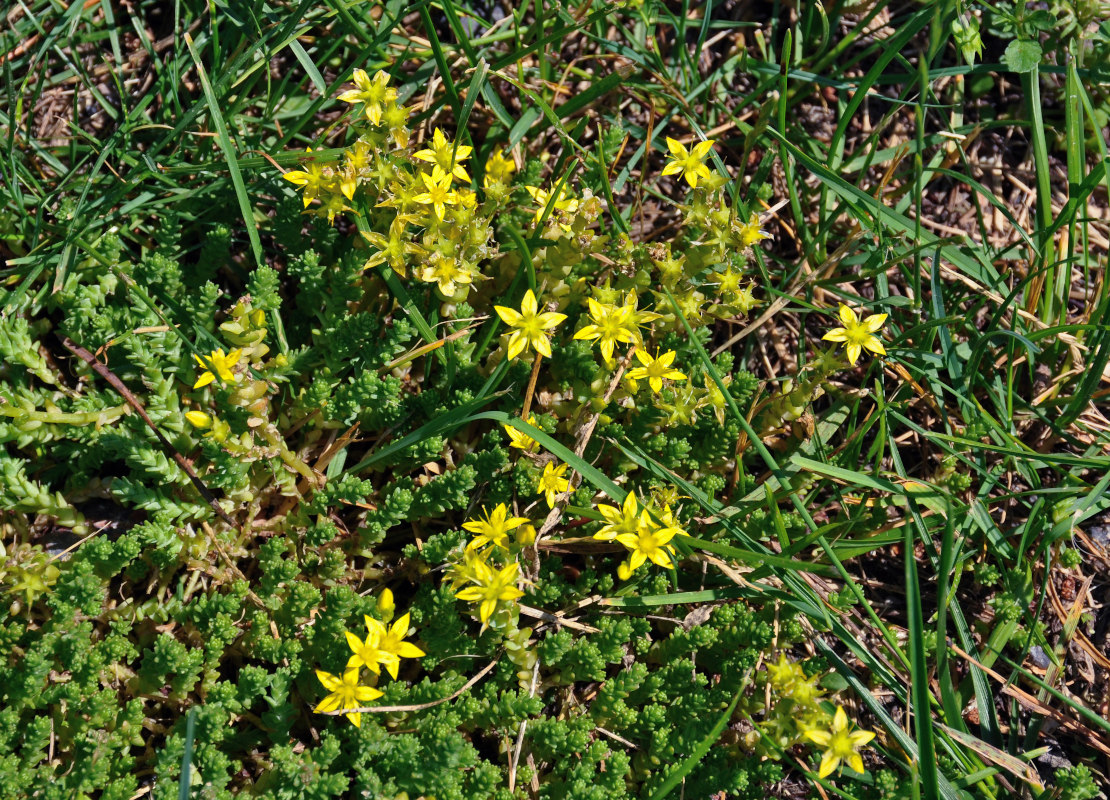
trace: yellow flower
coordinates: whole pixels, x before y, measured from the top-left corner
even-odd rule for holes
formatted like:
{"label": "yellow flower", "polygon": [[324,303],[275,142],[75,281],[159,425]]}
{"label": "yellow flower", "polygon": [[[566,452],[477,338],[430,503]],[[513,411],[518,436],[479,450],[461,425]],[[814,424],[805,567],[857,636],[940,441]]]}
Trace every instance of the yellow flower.
{"label": "yellow flower", "polygon": [[339,213],[354,210],[345,204],[343,194],[330,190],[322,200],[322,206],[313,209],[313,213],[318,216],[327,218],[330,225],[334,222],[335,215]]}
{"label": "yellow flower", "polygon": [[646,379],[654,393],[662,392],[662,383],[663,379],[672,380],[686,380],[685,374],[671,367],[676,355],[676,351],[669,351],[655,358],[641,349],[634,353],[643,366],[629,370],[628,377],[634,381]]}
{"label": "yellow flower", "polygon": [[185,418],[192,426],[200,430],[206,431],[205,438],[210,438],[219,443],[223,443],[230,434],[230,426],[225,422],[204,412],[193,410],[185,413]]}
{"label": "yellow flower", "polygon": [[637,329],[633,323],[627,306],[618,306],[608,303],[601,303],[592,298],[588,298],[589,317],[593,323],[582,328],[574,335],[574,339],[598,340],[602,354],[607,361],[612,360],[614,348],[617,343],[634,343],[637,337]]}
{"label": "yellow flower", "polygon": [[758,215],[754,212],[752,212],[747,223],[740,226],[738,231],[741,247],[746,248],[754,245],[760,241],[772,238],[771,234],[766,231],[761,229]]}
{"label": "yellow flower", "polygon": [[554,508],[557,495],[561,494],[567,491],[569,487],[569,480],[563,477],[569,465],[563,464],[555,466],[554,462],[547,462],[537,488],[538,492],[545,495],[550,508]]}
{"label": "yellow flower", "polygon": [[401,148],[407,148],[410,136],[407,124],[409,109],[399,105],[395,101],[388,104],[383,111],[382,118],[382,125],[389,129],[390,135],[397,146]]}
{"label": "yellow flower", "polygon": [[383,263],[387,263],[398,274],[403,277],[406,273],[407,259],[410,255],[421,256],[424,252],[423,248],[406,239],[405,223],[399,215],[391,224],[388,237],[378,232],[361,232],[370,245],[376,251],[365,263],[363,269],[368,269]]}
{"label": "yellow flower", "polygon": [[440,170],[448,176],[448,186],[452,176],[468,184],[472,180],[460,162],[468,159],[473,151],[473,147],[460,145],[456,147],[453,143],[449,142],[442,130],[437,127],[433,134],[433,142],[431,148],[418,151],[413,154],[413,158],[433,164]]}
{"label": "yellow flower", "polygon": [[653,526],[640,526],[636,533],[623,533],[615,537],[616,541],[623,545],[630,551],[629,558],[618,567],[618,577],[622,580],[626,580],[641,566],[648,560],[662,567],[673,567],[674,548],[669,543],[679,530],[675,528],[657,528]]}
{"label": "yellow flower", "polygon": [[451,176],[436,165],[431,175],[421,172],[420,177],[425,187],[425,191],[412,197],[413,202],[424,205],[432,205],[436,216],[441,222],[444,218],[446,205],[454,205],[458,203],[458,194],[451,189]]}
{"label": "yellow flower", "polygon": [[473,282],[474,274],[471,270],[460,264],[458,260],[451,256],[443,256],[438,253],[433,253],[431,263],[421,268],[418,274],[421,280],[428,283],[436,283],[440,292],[448,298],[454,297],[460,286],[468,286]]}
{"label": "yellow flower", "polygon": [[[359,672],[357,668],[346,668],[341,678],[318,669],[315,672],[319,680],[330,693],[315,707],[314,712],[328,712],[360,707],[381,697],[383,693],[375,688],[359,685]],[[345,715],[356,727],[360,727],[361,714],[357,712],[350,712]]]}
{"label": "yellow flower", "polygon": [[447,580],[452,590],[456,591],[461,587],[471,583],[478,583],[482,568],[489,566],[486,562],[490,551],[483,551],[471,549],[464,549],[461,562],[454,562],[449,564],[446,571]]}
{"label": "yellow flower", "polygon": [[200,376],[194,385],[194,389],[200,388],[213,382],[217,376],[224,381],[234,382],[238,379],[233,370],[241,357],[242,349],[236,349],[227,354],[220,348],[211,352],[208,356],[204,357],[194,354],[194,358],[205,371]]}
{"label": "yellow flower", "polygon": [[456,597],[465,601],[479,603],[479,617],[483,624],[487,624],[501,601],[512,601],[522,596],[523,592],[516,585],[519,574],[519,565],[514,560],[501,570],[495,570],[483,562],[476,562],[473,580],[477,585],[468,587],[456,593]]}
{"label": "yellow flower", "polygon": [[410,623],[410,614],[406,613],[388,628],[381,622],[367,615],[363,616],[368,632],[367,642],[372,638],[377,640],[376,647],[379,653],[389,657],[379,659],[393,678],[397,678],[400,658],[419,658],[424,656],[425,652],[411,643],[403,640],[408,634]]}
{"label": "yellow flower", "polygon": [[847,305],[840,303],[838,315],[843,327],[834,328],[823,336],[823,340],[846,343],[846,349],[849,362],[854,365],[863,349],[879,355],[885,355],[886,351],[882,343],[874,334],[881,329],[887,318],[887,313],[871,315],[860,321],[854,311]]}
{"label": "yellow flower", "polygon": [[397,90],[386,86],[390,77],[383,71],[379,70],[372,80],[363,69],[354,69],[353,80],[357,88],[353,90],[347,90],[338,96],[338,100],[350,103],[363,103],[367,119],[375,126],[380,124],[383,110],[386,105],[393,102],[397,96]]}
{"label": "yellow flower", "polygon": [[464,529],[478,535],[467,544],[467,549],[475,549],[491,543],[496,547],[508,550],[507,537],[508,533],[529,522],[528,518],[523,517],[509,516],[507,506],[502,502],[491,512],[487,512],[486,520],[478,519],[469,520],[462,525]]}
{"label": "yellow flower", "polygon": [[691,536],[681,525],[677,519],[675,513],[668,505],[664,504],[662,511],[656,512],[664,528],[673,528],[677,535],[686,536]]}
{"label": "yellow flower", "polygon": [[365,640],[360,639],[355,633],[349,631],[345,632],[346,639],[353,654],[348,660],[347,669],[357,669],[361,666],[365,666],[376,674],[380,674],[380,665],[385,665],[395,677],[398,661],[397,655],[386,651],[380,648],[381,635],[379,630],[371,629],[368,623],[368,634]]}
{"label": "yellow flower", "polygon": [[824,693],[817,684],[820,675],[816,674],[807,677],[804,670],[800,664],[789,660],[785,654],[780,654],[777,664],[767,664],[768,682],[780,697],[792,699],[797,705],[806,706],[813,706]]}
{"label": "yellow flower", "polygon": [[537,300],[532,290],[528,290],[522,300],[520,312],[503,306],[495,306],[495,311],[506,324],[515,329],[510,335],[508,346],[508,358],[513,359],[529,346],[542,356],[551,357],[550,341],[545,331],[553,329],[566,319],[566,315],[552,312],[538,313]]}
{"label": "yellow flower", "polygon": [[861,730],[851,731],[852,726],[843,708],[838,706],[830,730],[807,730],[804,735],[824,749],[818,775],[823,778],[832,773],[843,759],[856,773],[864,772],[863,762],[858,750],[872,740],[876,735],[872,732]]}
{"label": "yellow flower", "polygon": [[484,185],[487,189],[492,182],[508,183],[516,170],[516,165],[512,158],[506,156],[504,150],[498,150],[491,153],[487,159],[485,167]]}
{"label": "yellow flower", "polygon": [[628,320],[632,326],[638,341],[643,341],[638,327],[662,318],[661,314],[638,309],[638,296],[635,289],[630,289],[625,298],[624,308],[627,314]]}
{"label": "yellow flower", "polygon": [[[328,191],[333,179],[325,170],[322,165],[313,161],[310,161],[304,165],[304,170],[289,170],[282,175],[284,179],[304,189],[303,202],[305,209],[317,197],[322,193]],[[306,147],[306,153],[312,153],[311,147]]]}
{"label": "yellow flower", "polygon": [[[539,451],[539,445],[534,439],[509,424],[504,424],[503,427],[510,439],[510,447],[518,448],[526,452],[534,453]],[[538,426],[534,415],[529,415],[527,422],[534,427]]]}
{"label": "yellow flower", "polygon": [[631,534],[636,535],[642,527],[650,527],[650,519],[645,510],[640,509],[635,492],[628,491],[621,507],[604,504],[598,504],[597,509],[602,515],[606,522],[592,538],[604,541],[612,541],[622,535]]}
{"label": "yellow flower", "polygon": [[670,156],[672,160],[665,165],[661,174],[665,176],[681,173],[691,187],[696,188],[699,178],[709,178],[711,174],[710,170],[704,162],[714,144],[714,140],[707,140],[697,143],[690,152],[677,140],[667,137],[666,142],[670,151]]}
{"label": "yellow flower", "polygon": [[[556,211],[565,211],[571,215],[579,209],[579,200],[572,196],[567,196],[565,185],[560,188],[552,206],[552,215]],[[547,206],[551,201],[552,194],[536,187],[524,186],[525,189],[539,206],[534,216],[534,221],[538,224],[542,218]],[[560,223],[560,227],[565,231],[571,231],[570,226]]]}

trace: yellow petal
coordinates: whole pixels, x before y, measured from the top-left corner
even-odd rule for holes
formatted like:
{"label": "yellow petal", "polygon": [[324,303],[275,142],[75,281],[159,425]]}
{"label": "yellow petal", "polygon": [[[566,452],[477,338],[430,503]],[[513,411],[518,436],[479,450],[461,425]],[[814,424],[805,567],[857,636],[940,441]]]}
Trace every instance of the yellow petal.
{"label": "yellow petal", "polygon": [[859,730],[851,733],[849,737],[853,745],[857,747],[863,746],[869,743],[873,739],[875,738],[875,732]]}
{"label": "yellow petal", "polygon": [[874,333],[883,327],[888,316],[888,314],[884,313],[869,316],[865,319],[863,324],[865,325],[869,332]]}
{"label": "yellow petal", "polygon": [[526,345],[526,339],[519,331],[512,333],[509,340],[508,355],[508,359],[512,360],[524,350]]}
{"label": "yellow petal", "polygon": [[666,143],[671,153],[677,158],[685,158],[688,154],[686,148],[681,143],[674,139],[666,136]]}
{"label": "yellow petal", "polygon": [[390,629],[390,633],[398,639],[402,639],[407,636],[410,625],[410,614],[406,613],[396,621]]}
{"label": "yellow petal", "polygon": [[383,696],[384,693],[372,687],[362,686],[356,687],[356,700],[361,703],[371,702]]}
{"label": "yellow petal", "polygon": [[537,315],[537,319],[544,330],[556,327],[568,317],[564,314],[553,312],[546,312],[541,314]]}
{"label": "yellow petal", "polygon": [[365,647],[364,642],[356,635],[349,631],[345,631],[345,634],[347,642],[352,651],[357,654]]}
{"label": "yellow petal", "polygon": [[691,155],[699,160],[705,159],[714,144],[714,140],[705,140],[694,146],[691,152]]}
{"label": "yellow petal", "polygon": [[426,652],[409,642],[401,642],[397,648],[397,655],[404,658],[419,658],[426,655]]}
{"label": "yellow petal", "polygon": [[513,326],[518,325],[522,318],[520,313],[510,308],[502,306],[495,306],[495,311],[502,320],[508,325]]}
{"label": "yellow petal", "polygon": [[843,328],[834,328],[825,334],[822,338],[822,340],[836,342],[844,342],[847,338],[847,331]]}
{"label": "yellow petal", "polygon": [[831,741],[832,735],[829,731],[817,730],[806,730],[804,735],[817,744],[822,747],[827,747]]}
{"label": "yellow petal", "polygon": [[819,777],[825,778],[834,771],[839,764],[840,758],[836,756],[830,751],[826,751],[822,758],[819,771]]}
{"label": "yellow petal", "polygon": [[845,326],[850,327],[858,324],[858,320],[854,311],[848,306],[844,304],[840,304],[838,311],[838,317]]}
{"label": "yellow petal", "polygon": [[479,611],[480,620],[486,624],[496,609],[496,601],[491,599],[486,599],[481,603]]}
{"label": "yellow petal", "polygon": [[884,346],[881,341],[876,336],[872,336],[864,343],[863,347],[872,352],[879,355],[886,355],[886,351]]}

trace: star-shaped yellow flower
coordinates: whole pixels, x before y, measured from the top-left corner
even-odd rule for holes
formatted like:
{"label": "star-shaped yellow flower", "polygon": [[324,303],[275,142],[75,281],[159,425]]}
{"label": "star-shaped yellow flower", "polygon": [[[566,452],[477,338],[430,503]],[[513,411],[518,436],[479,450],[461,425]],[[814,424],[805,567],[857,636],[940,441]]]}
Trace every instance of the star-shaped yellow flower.
{"label": "star-shaped yellow flower", "polygon": [[637,338],[637,329],[632,320],[632,313],[626,305],[619,306],[609,303],[601,303],[593,298],[587,298],[589,316],[592,324],[587,325],[575,333],[574,339],[598,340],[602,354],[607,361],[612,360],[614,348],[617,343],[634,343]]}
{"label": "star-shaped yellow flower", "polygon": [[233,370],[241,357],[242,349],[236,349],[227,354],[220,348],[213,351],[208,355],[204,357],[194,354],[194,358],[201,368],[205,369],[192,388],[196,389],[203,387],[213,382],[217,376],[223,381],[234,382],[238,379]]}
{"label": "star-shaped yellow flower", "polygon": [[635,492],[629,491],[620,507],[604,504],[598,504],[597,509],[602,515],[606,522],[592,537],[603,541],[612,541],[622,535],[631,534],[637,534],[642,527],[650,527],[650,519],[645,510],[640,509]]}
{"label": "star-shaped yellow flower", "polygon": [[537,491],[545,496],[550,508],[554,508],[557,496],[567,491],[569,487],[569,480],[564,475],[569,465],[561,464],[557,466],[552,462],[548,462],[540,479]]}
{"label": "star-shaped yellow flower", "polygon": [[[552,216],[557,211],[565,211],[569,214],[574,214],[580,208],[578,199],[567,194],[565,185],[560,187],[553,203],[551,199],[553,195],[540,188],[528,186],[524,187],[539,207],[534,216],[534,222],[539,223],[549,203],[552,203]],[[559,227],[567,232],[571,230],[570,226],[560,223]]]}
{"label": "star-shaped yellow flower", "polygon": [[419,658],[425,655],[424,651],[411,643],[404,640],[408,633],[410,625],[410,614],[406,613],[388,628],[381,622],[365,614],[364,619],[368,632],[367,640],[377,639],[376,647],[378,651],[388,657],[380,659],[392,678],[397,679],[400,658]]}
{"label": "star-shaped yellow flower", "polygon": [[468,286],[474,281],[474,273],[463,265],[455,258],[451,256],[444,256],[437,252],[433,252],[429,263],[421,268],[418,273],[419,278],[423,281],[437,284],[438,289],[445,297],[450,298],[454,296],[461,286]]}
{"label": "star-shaped yellow flower", "polygon": [[843,707],[838,707],[829,730],[807,730],[804,735],[824,749],[818,775],[823,778],[832,773],[843,759],[855,772],[861,773],[865,770],[858,750],[872,740],[876,736],[873,732],[861,730],[851,731],[852,726]]}
{"label": "star-shaped yellow flower", "polygon": [[686,380],[686,375],[671,366],[676,356],[676,351],[669,351],[654,358],[649,354],[638,348],[635,352],[636,359],[644,366],[630,369],[627,376],[634,381],[646,379],[654,393],[661,393],[663,380]]}
{"label": "star-shaped yellow flower", "polygon": [[508,358],[513,359],[529,346],[542,356],[551,357],[550,339],[545,331],[553,329],[567,318],[565,314],[551,312],[538,313],[538,304],[533,291],[529,289],[522,300],[520,312],[504,306],[495,306],[495,310],[501,319],[514,330],[509,334],[508,349]]}
{"label": "star-shaped yellow flower", "polygon": [[867,316],[861,322],[855,313],[848,305],[840,304],[838,315],[843,326],[832,329],[821,338],[827,341],[846,343],[846,350],[849,361],[854,365],[858,359],[863,348],[878,355],[885,355],[886,351],[881,341],[874,334],[882,328],[888,316],[886,313]]}
{"label": "star-shaped yellow flower", "polygon": [[738,231],[740,242],[742,248],[750,247],[763,240],[772,238],[771,234],[761,228],[758,214],[752,212],[747,223],[739,226]]}
{"label": "star-shaped yellow flower", "polygon": [[345,636],[352,653],[348,660],[347,669],[357,669],[361,666],[365,666],[376,674],[380,674],[381,664],[391,668],[391,674],[396,674],[398,656],[380,648],[381,635],[379,630],[371,629],[368,624],[368,634],[365,640],[360,639],[354,632],[346,631]]}
{"label": "star-shaped yellow flower", "polygon": [[[513,426],[508,424],[502,425],[510,439],[510,447],[520,449],[526,452],[533,453],[538,452],[539,446],[538,442],[526,434],[520,431]],[[529,415],[527,422],[534,427],[538,426],[534,415]]]}
{"label": "star-shaped yellow flower", "polygon": [[434,132],[432,146],[414,153],[413,158],[433,164],[449,176],[448,181],[453,177],[465,183],[469,183],[471,179],[461,162],[469,158],[473,150],[471,146],[460,145],[456,147],[452,142],[448,141],[442,130],[437,127]]}
{"label": "star-shaped yellow flower", "polygon": [[393,102],[397,96],[397,90],[387,86],[389,76],[383,71],[379,70],[372,80],[363,69],[354,69],[353,80],[357,88],[353,90],[348,90],[337,96],[340,101],[351,103],[362,103],[368,120],[375,126],[380,124],[383,111],[388,104]]}
{"label": "star-shaped yellow flower", "polygon": [[502,502],[491,512],[487,512],[486,519],[472,519],[463,524],[464,529],[473,533],[477,534],[467,545],[467,549],[475,549],[491,543],[498,548],[508,550],[508,534],[529,521],[526,517],[510,516],[506,505]]}
{"label": "star-shaped yellow flower", "polygon": [[663,168],[662,175],[666,176],[681,173],[691,187],[696,188],[699,179],[705,179],[710,177],[711,171],[704,162],[714,144],[714,140],[706,140],[698,143],[689,151],[677,140],[667,137],[666,142],[669,149],[671,160]]}
{"label": "star-shaped yellow flower", "polygon": [[424,205],[432,205],[435,215],[441,222],[444,218],[446,205],[455,205],[460,201],[457,193],[451,189],[451,176],[436,166],[431,175],[421,172],[420,177],[425,187],[425,191],[412,197],[413,202]]}
{"label": "star-shaped yellow flower", "polygon": [[511,156],[507,157],[504,150],[496,150],[488,156],[485,166],[484,186],[488,189],[492,182],[508,183],[516,169],[516,165]]}
{"label": "star-shaped yellow flower", "polygon": [[[333,177],[326,172],[323,165],[314,161],[306,161],[303,170],[290,170],[284,173],[282,177],[286,180],[304,188],[303,203],[306,209],[314,199],[328,191],[333,181]],[[306,153],[311,154],[312,148],[307,146]]]}
{"label": "star-shaped yellow flower", "polygon": [[674,548],[669,543],[678,531],[674,528],[660,528],[652,526],[640,526],[636,533],[622,533],[616,537],[616,541],[623,545],[630,551],[628,559],[618,566],[618,577],[622,580],[627,580],[641,566],[649,560],[658,565],[667,568],[673,566]]}
{"label": "star-shaped yellow flower", "polygon": [[[382,696],[382,692],[374,688],[359,685],[359,671],[357,667],[353,668],[348,667],[341,677],[316,669],[316,676],[330,693],[315,707],[314,712],[328,712],[360,707]],[[350,712],[345,715],[356,727],[360,727],[361,714],[357,712]]]}
{"label": "star-shaped yellow flower", "polygon": [[474,566],[474,575],[472,579],[477,585],[467,587],[456,593],[456,597],[465,601],[479,603],[479,616],[483,624],[487,624],[501,601],[512,601],[522,596],[523,592],[516,585],[519,574],[519,565],[514,561],[498,571],[483,562],[476,562]]}

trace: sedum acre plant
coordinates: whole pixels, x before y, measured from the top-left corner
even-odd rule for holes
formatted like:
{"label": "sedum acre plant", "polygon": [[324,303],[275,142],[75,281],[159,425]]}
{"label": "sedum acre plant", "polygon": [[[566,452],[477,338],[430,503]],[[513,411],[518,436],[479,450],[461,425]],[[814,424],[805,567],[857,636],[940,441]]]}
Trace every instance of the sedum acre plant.
{"label": "sedum acre plant", "polygon": [[[176,797],[182,780],[200,796],[514,798],[527,786],[538,797],[620,798],[649,795],[681,777],[688,796],[757,797],[784,775],[786,752],[810,744],[823,778],[843,764],[859,772],[872,734],[853,729],[835,692],[817,687],[824,669],[801,667],[783,654],[813,630],[800,608],[757,592],[715,555],[770,554],[764,521],[733,508],[749,490],[754,451],[739,446],[749,417],[770,431],[815,394],[780,393],[770,406],[755,405],[757,381],[724,353],[712,360],[705,352],[716,321],[743,317],[763,303],[749,258],[766,236],[758,216],[728,191],[729,177],[708,166],[712,140],[687,148],[670,137],[659,191],[676,192],[669,240],[639,241],[615,221],[614,210],[569,173],[551,173],[519,143],[413,119],[410,90],[385,70],[357,70],[337,99],[352,106],[328,141],[314,141],[270,189],[274,194],[264,231],[277,257],[248,271],[228,258],[228,231],[170,217],[163,240],[136,253],[109,234],[89,244],[89,259],[52,291],[23,295],[19,312],[0,319],[13,358],[0,370],[0,469],[4,474],[1,637],[15,657],[0,663],[0,784],[11,797],[52,785],[50,797]],[[879,353],[877,315],[858,323],[842,307],[839,340]],[[73,343],[67,372],[37,355],[47,335]],[[39,543],[52,525],[83,539],[59,555]],[[691,767],[687,760],[724,727],[733,732]],[[808,388],[828,379],[832,368],[816,367]],[[187,241],[202,235],[197,259]]]}

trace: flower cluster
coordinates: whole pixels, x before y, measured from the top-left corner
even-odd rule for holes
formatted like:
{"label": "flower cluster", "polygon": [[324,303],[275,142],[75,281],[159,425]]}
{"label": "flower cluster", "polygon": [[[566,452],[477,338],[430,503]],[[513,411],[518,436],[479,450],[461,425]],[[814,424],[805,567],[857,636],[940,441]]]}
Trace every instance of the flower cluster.
{"label": "flower cluster", "polygon": [[[397,680],[400,658],[423,658],[425,651],[405,640],[410,631],[410,615],[406,613],[390,626],[368,615],[364,616],[367,633],[365,640],[349,630],[344,633],[351,653],[344,671],[340,677],[318,669],[315,675],[330,693],[314,708],[315,712],[334,712],[345,711],[347,717],[356,727],[360,726],[361,715],[359,711],[347,710],[360,707],[381,697],[384,693],[373,686],[365,686],[360,683],[361,668],[366,666],[377,678],[383,666],[393,679]],[[385,589],[378,601],[378,611],[387,617],[394,607],[392,591]]]}
{"label": "flower cluster", "polygon": [[449,575],[457,598],[476,604],[478,608],[478,616],[484,627],[490,625],[505,628],[514,626],[517,614],[515,601],[524,594],[518,586],[521,579],[517,557],[521,550],[535,541],[535,531],[528,518],[510,515],[507,505],[501,503],[482,517],[472,518],[463,524],[463,528],[474,535],[466,547],[461,560],[449,567]]}
{"label": "flower cluster", "polygon": [[198,368],[203,370],[194,384],[194,390],[217,385],[221,391],[208,401],[205,409],[194,408],[184,413],[184,419],[206,439],[245,463],[277,457],[287,468],[282,477],[289,480],[298,475],[316,483],[316,473],[285,443],[276,419],[271,418],[271,398],[274,390],[273,379],[281,377],[289,365],[284,353],[267,359],[270,349],[266,343],[268,329],[265,311],[253,307],[249,297],[244,297],[233,306],[218,331],[233,349],[218,348],[203,356],[193,355]]}
{"label": "flower cluster", "polygon": [[634,492],[629,490],[621,507],[599,503],[597,510],[606,522],[592,537],[604,541],[615,541],[628,549],[629,555],[618,567],[618,577],[622,580],[628,580],[636,570],[649,561],[664,568],[674,568],[677,554],[671,541],[676,535],[689,535],[678,523],[670,506],[663,506],[659,513],[659,523],[654,519],[648,508],[641,507]]}
{"label": "flower cluster", "polygon": [[843,707],[838,705],[834,713],[830,714],[824,701],[825,691],[820,685],[821,673],[808,674],[801,664],[780,653],[777,662],[765,664],[759,675],[765,691],[748,700],[747,714],[754,719],[760,739],[756,746],[760,751],[773,756],[801,742],[811,741],[823,749],[818,775],[823,778],[831,774],[843,762],[857,772],[864,772],[860,750],[874,738],[875,733],[854,729]]}

